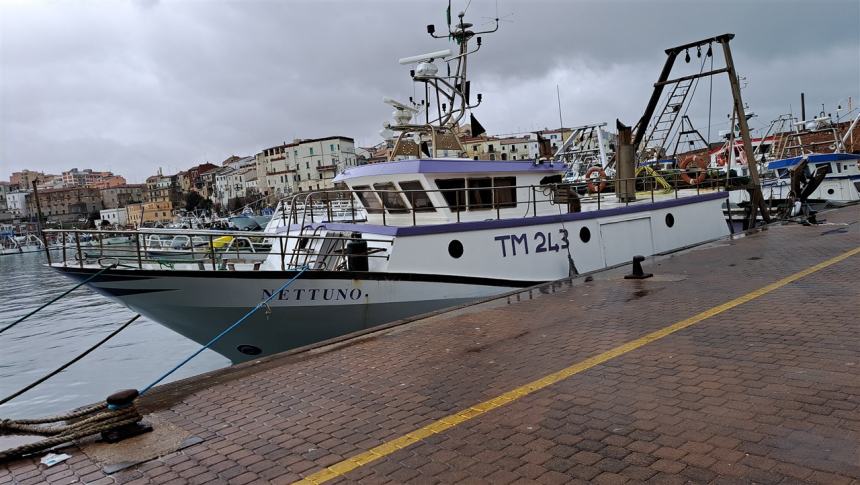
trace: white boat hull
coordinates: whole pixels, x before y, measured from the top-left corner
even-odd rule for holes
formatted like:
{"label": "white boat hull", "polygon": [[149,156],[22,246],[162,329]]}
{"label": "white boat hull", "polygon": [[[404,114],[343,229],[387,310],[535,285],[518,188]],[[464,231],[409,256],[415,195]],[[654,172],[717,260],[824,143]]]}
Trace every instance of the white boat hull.
{"label": "white boat hull", "polygon": [[[276,296],[269,304],[215,344],[212,348],[235,363],[279,352],[419,314],[502,293],[538,282],[507,281],[427,275],[365,274],[342,272],[306,272],[286,290]],[[148,272],[144,276],[132,270],[108,271],[89,283],[90,287],[194,341],[204,344],[248,312],[259,302],[294,276],[296,272],[222,271],[216,272],[165,270]],[[66,275],[82,280],[98,270],[70,268],[61,269]]]}
{"label": "white boat hull", "polygon": [[[503,293],[515,289],[596,270],[630,261],[633,255],[650,255],[668,252],[726,236],[729,232],[720,210],[727,197],[724,192],[594,212],[444,225],[398,228],[363,225],[364,235],[375,239],[383,251],[380,258],[370,258],[370,271],[325,270],[313,265],[283,294],[278,294],[268,305],[213,346],[214,350],[236,362],[305,345],[415,315]],[[297,273],[283,270],[277,244],[258,271],[238,264],[228,271],[212,271],[208,265],[176,265],[174,269],[140,269],[118,268],[106,272],[88,284],[107,296],[197,342],[205,343],[238,319]],[[56,264],[57,269],[80,280],[102,269],[97,265],[79,267]],[[331,224],[317,232],[323,239],[329,231],[343,231]],[[453,253],[451,247],[457,245],[461,251]]]}

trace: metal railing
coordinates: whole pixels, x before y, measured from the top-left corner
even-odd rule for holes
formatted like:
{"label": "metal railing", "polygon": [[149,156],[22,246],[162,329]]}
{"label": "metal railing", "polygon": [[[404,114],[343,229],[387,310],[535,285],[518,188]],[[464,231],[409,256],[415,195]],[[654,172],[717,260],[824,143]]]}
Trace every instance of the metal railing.
{"label": "metal railing", "polygon": [[[356,217],[365,210],[358,195],[377,197],[378,207],[368,208],[370,215],[381,216],[382,225],[413,225],[446,222],[453,213],[457,222],[462,222],[461,213],[473,211],[493,215],[496,219],[533,217],[563,212],[562,205],[569,212],[580,212],[588,204],[600,211],[619,182],[635,181],[638,200],[645,200],[645,193],[652,203],[660,192],[679,198],[694,188],[697,195],[703,190],[728,190],[736,181],[741,187],[747,179],[743,177],[706,178],[702,183],[690,184],[681,180],[681,171],[623,179],[606,179],[604,189],[598,183],[594,192],[584,191],[587,181],[538,185],[472,187],[420,190],[331,190],[303,193],[281,201],[274,216],[280,219],[283,226],[272,232],[164,229],[128,230],[45,229],[47,260],[52,264],[51,251],[61,251],[63,266],[105,265],[117,263],[120,268],[153,269],[172,269],[181,264],[183,269],[232,270],[239,264],[251,264],[255,270],[272,255],[278,255],[281,271],[305,266],[311,270],[350,270],[349,258],[388,259],[393,239],[373,238],[326,228],[323,222],[331,222],[335,214],[350,215],[343,222],[363,222]],[[438,218],[427,221],[419,221],[419,215],[441,210],[450,211],[442,222]],[[368,246],[363,253],[350,253],[348,246],[351,241],[363,241]],[[430,202],[431,206],[415,205],[419,195]],[[394,205],[387,202],[390,193],[401,201]],[[658,177],[669,183],[669,190],[661,188]],[[443,197],[430,200],[430,193],[439,193]],[[518,194],[525,192],[527,200],[520,200]],[[631,201],[613,203],[628,206]],[[320,218],[320,208],[325,211]],[[447,202],[437,206],[440,200]]]}
{"label": "metal railing", "polygon": [[[235,270],[237,265],[252,265],[256,271],[264,261],[273,255],[279,255],[281,270],[306,267],[312,270],[346,270],[349,256],[372,258],[388,258],[388,250],[380,246],[391,245],[391,239],[363,238],[359,240],[376,245],[363,253],[353,254],[347,253],[347,244],[360,238],[338,233],[320,234],[318,228],[312,232],[302,231],[298,234],[237,231],[183,230],[72,230],[53,229],[44,231],[50,242],[48,254],[49,264],[58,263],[81,267],[94,265],[105,266],[115,263],[119,268],[134,269],[172,269],[227,270]],[[61,251],[61,261],[52,261],[50,251]],[[230,243],[241,240],[248,241],[243,245]],[[186,241],[182,245],[176,241]],[[231,241],[222,240],[229,237]]]}
{"label": "metal railing", "polygon": [[[634,177],[622,179],[612,178],[599,179],[596,192],[587,190],[588,180],[566,183],[552,183],[541,185],[513,185],[412,190],[356,189],[331,189],[297,194],[280,202],[273,217],[280,218],[286,227],[338,221],[332,208],[334,202],[350,209],[341,211],[340,222],[365,222],[355,218],[366,211],[368,218],[375,216],[380,219],[383,226],[419,225],[422,221],[426,224],[440,223],[439,218],[423,218],[419,215],[437,213],[440,209],[449,211],[445,218],[453,216],[456,222],[462,222],[461,212],[494,212],[494,218],[538,216],[538,209],[570,203],[574,198],[579,202],[570,204],[581,210],[585,206],[592,205],[599,211],[606,202],[606,196],[615,194],[614,187],[624,182],[634,182],[638,197],[646,192],[653,203],[656,199],[656,194],[674,192],[674,198],[682,197],[679,191],[693,188],[698,196],[702,190],[727,190],[734,182],[747,181],[746,177],[707,177],[699,183],[691,184],[683,180],[681,170],[668,173]],[[431,204],[416,206],[415,201],[419,196]],[[668,192],[660,188],[660,180],[672,187]],[[526,200],[518,200],[522,188],[528,196]],[[374,207],[365,207],[361,200],[373,201]],[[428,194],[442,194],[441,198],[431,199]],[[392,206],[390,197],[400,202]],[[516,209],[522,210],[522,216],[515,215]],[[605,188],[599,189],[600,182],[606,182]],[[514,197],[499,197],[506,192]],[[623,205],[628,206],[632,201],[626,200]],[[439,205],[440,199],[447,203]],[[313,206],[318,210],[307,210]],[[493,177],[473,177],[484,179]]]}

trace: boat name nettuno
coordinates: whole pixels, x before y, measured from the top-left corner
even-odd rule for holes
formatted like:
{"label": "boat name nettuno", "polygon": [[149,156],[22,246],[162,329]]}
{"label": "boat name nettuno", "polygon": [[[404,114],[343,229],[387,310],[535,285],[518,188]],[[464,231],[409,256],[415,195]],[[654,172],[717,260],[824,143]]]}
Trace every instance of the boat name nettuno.
{"label": "boat name nettuno", "polygon": [[[280,291],[276,299],[288,301],[356,301],[361,299],[364,295],[362,290],[357,288],[348,289],[340,288],[299,288],[291,289],[287,288]],[[275,290],[274,290],[263,289],[264,298],[270,298]]]}
{"label": "boat name nettuno", "polygon": [[[568,231],[562,228],[558,230],[560,243],[553,241],[553,232],[537,232],[533,234],[532,240],[535,244],[533,253],[550,252],[548,251],[556,252],[569,247],[568,235]],[[501,245],[501,252],[503,257],[507,257],[510,252],[511,257],[520,254],[529,254],[529,239],[527,233],[519,234],[515,234],[495,236],[494,240],[499,241]]]}

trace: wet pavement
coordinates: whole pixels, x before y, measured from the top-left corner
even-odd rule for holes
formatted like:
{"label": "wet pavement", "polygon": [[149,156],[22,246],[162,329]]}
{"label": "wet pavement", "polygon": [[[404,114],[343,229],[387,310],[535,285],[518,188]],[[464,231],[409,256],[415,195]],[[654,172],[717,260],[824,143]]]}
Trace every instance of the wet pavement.
{"label": "wet pavement", "polygon": [[30,458],[0,465],[0,483],[288,483],[292,482],[435,483],[860,483],[860,210],[855,206],[826,213],[827,226],[787,225],[645,261],[653,279],[625,280],[626,267],[530,290],[315,349],[278,356],[162,386],[144,398],[141,405],[161,427],[169,425],[173,435],[194,439],[155,453],[163,456],[106,475],[103,468],[123,462],[123,452],[157,439],[155,432],[115,445],[111,458],[87,450],[98,445],[82,443],[62,450],[73,457],[49,469]]}

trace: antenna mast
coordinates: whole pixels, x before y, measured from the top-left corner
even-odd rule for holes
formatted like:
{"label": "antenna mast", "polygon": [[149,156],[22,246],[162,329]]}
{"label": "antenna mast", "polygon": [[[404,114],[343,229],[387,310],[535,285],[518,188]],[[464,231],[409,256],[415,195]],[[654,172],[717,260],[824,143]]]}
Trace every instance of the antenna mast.
{"label": "antenna mast", "polygon": [[[465,151],[459,139],[460,124],[467,111],[480,105],[483,96],[478,93],[476,102],[472,103],[470,95],[470,82],[467,77],[468,58],[482,47],[482,38],[478,35],[496,32],[499,27],[499,18],[494,19],[495,27],[489,30],[475,32],[471,29],[474,25],[464,20],[465,12],[459,12],[457,24],[451,25],[449,1],[447,34],[437,35],[434,25],[427,25],[427,32],[432,38],[453,40],[457,46],[457,53],[453,56],[450,49],[399,59],[401,64],[417,64],[410,74],[413,82],[422,84],[424,88],[417,91],[424,93],[424,99],[419,102],[410,97],[410,105],[385,98],[385,102],[395,107],[393,123],[386,123],[385,129],[398,133],[388,160],[426,156],[433,158],[440,156],[440,152],[455,151],[459,153]],[[442,60],[446,63],[446,72],[442,73],[433,61]],[[412,120],[424,111],[424,123],[417,123]],[[476,36],[476,47],[470,51],[469,41]]]}

